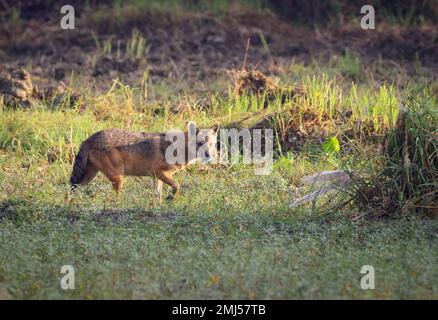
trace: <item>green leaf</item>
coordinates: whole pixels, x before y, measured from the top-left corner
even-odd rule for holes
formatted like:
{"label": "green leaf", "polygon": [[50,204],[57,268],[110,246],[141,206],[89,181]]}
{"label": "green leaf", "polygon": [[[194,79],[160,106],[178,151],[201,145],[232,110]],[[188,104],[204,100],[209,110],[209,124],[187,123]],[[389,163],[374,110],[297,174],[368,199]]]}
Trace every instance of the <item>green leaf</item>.
{"label": "green leaf", "polygon": [[330,137],[328,138],[327,138],[323,145],[323,149],[326,154],[330,154],[331,155],[340,153],[340,144],[337,138],[335,137]]}

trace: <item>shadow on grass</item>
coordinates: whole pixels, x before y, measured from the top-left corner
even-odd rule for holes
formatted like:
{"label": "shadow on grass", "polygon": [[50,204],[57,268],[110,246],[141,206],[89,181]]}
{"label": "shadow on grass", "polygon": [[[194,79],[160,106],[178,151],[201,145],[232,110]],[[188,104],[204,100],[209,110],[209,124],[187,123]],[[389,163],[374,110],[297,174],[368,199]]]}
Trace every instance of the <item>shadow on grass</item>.
{"label": "shadow on grass", "polygon": [[148,223],[146,222],[165,223],[175,221],[179,215],[173,212],[157,213],[139,208],[119,209],[113,209],[93,207],[85,208],[82,207],[54,205],[48,204],[34,203],[28,200],[20,199],[9,199],[4,201],[0,202],[0,222],[9,221],[16,223],[29,223],[47,220],[63,220],[69,223],[74,223],[79,220],[88,220],[93,222],[107,224],[107,223],[120,224],[139,222]]}

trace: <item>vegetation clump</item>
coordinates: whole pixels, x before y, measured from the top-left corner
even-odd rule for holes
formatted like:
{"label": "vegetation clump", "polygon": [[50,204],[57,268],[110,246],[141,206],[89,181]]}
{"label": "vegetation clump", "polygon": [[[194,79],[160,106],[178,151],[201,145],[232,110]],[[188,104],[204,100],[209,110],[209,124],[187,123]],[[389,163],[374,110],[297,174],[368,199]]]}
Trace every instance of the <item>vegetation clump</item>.
{"label": "vegetation clump", "polygon": [[390,215],[396,213],[405,213],[422,212],[436,215],[438,211],[438,111],[434,99],[422,97],[411,97],[406,102],[406,108],[400,111],[396,125],[387,134],[381,162],[381,169],[376,173],[368,172],[360,177],[355,174],[350,192],[350,196],[344,204],[352,201],[365,212],[372,212],[377,216]]}

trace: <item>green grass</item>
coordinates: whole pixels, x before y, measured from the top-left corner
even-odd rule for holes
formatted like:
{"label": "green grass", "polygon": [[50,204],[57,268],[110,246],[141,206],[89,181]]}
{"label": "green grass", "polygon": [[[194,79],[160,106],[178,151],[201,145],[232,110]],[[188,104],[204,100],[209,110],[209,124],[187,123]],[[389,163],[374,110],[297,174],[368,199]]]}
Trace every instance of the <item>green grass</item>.
{"label": "green grass", "polygon": [[[293,167],[278,166],[272,176],[256,177],[250,168],[220,169],[215,167],[208,172],[193,169],[180,175],[183,196],[174,203],[158,204],[153,197],[148,178],[128,180],[123,199],[119,201],[112,199],[112,191],[107,181],[99,179],[80,194],[73,204],[67,205],[65,198],[67,171],[58,166],[40,167],[41,163],[35,164],[27,170],[7,166],[20,161],[2,156],[2,163],[2,219],[0,223],[0,282],[14,298],[83,298],[87,299],[122,298],[162,299],[167,298],[261,298],[438,298],[438,272],[436,268],[438,243],[436,235],[438,221],[409,218],[379,222],[351,222],[338,215],[330,218],[314,213],[308,208],[291,211],[286,204],[293,197],[283,176],[294,175]],[[60,290],[60,267],[66,264],[74,265],[76,274],[76,289],[71,291]],[[368,292],[360,288],[361,266],[368,264],[376,268],[376,289]],[[303,155],[294,162],[311,165]]]}

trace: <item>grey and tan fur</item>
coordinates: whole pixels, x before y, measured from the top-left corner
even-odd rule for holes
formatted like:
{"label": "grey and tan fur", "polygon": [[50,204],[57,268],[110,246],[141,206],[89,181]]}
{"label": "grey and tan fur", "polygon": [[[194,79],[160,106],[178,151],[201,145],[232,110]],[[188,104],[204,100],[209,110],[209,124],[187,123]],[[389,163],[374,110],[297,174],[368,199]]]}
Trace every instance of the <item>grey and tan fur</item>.
{"label": "grey and tan fur", "polygon": [[[188,132],[184,132],[185,146],[185,157],[183,163],[169,164],[165,156],[166,150],[172,142],[166,140],[166,133],[131,132],[126,130],[116,129],[110,129],[97,132],[92,135],[82,143],[76,156],[70,180],[71,189],[88,184],[96,175],[100,171],[111,181],[116,192],[120,194],[122,189],[124,176],[152,176],[154,180],[154,189],[161,201],[163,182],[172,187],[172,195],[168,198],[174,198],[178,195],[180,187],[172,176],[198,158],[190,158],[187,149]],[[201,160],[208,161],[212,159],[214,155],[219,126],[215,123],[201,139],[199,134],[199,130],[189,124],[189,130],[196,130],[195,134],[197,137],[196,146],[197,151],[202,145],[208,146]]]}

